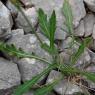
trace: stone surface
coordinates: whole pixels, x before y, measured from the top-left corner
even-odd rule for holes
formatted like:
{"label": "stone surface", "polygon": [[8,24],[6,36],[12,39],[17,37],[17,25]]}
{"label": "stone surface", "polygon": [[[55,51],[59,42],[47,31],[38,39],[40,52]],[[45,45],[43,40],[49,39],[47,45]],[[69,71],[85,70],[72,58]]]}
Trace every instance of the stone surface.
{"label": "stone surface", "polygon": [[[40,61],[38,61],[35,59],[24,58],[18,61],[18,63],[19,69],[21,74],[22,80],[24,83],[26,80],[30,80],[31,79],[36,75],[42,72],[47,66],[47,64]],[[41,80],[41,79],[40,78],[40,80]]]}
{"label": "stone surface", "polygon": [[[37,24],[37,16],[36,9],[34,7],[30,8],[26,9],[27,10],[22,9],[25,14],[29,20],[30,22],[33,26],[34,28]],[[25,19],[21,13],[19,11],[16,21],[17,27],[22,28],[23,28],[26,33],[27,33],[32,31],[30,27]]]}
{"label": "stone surface", "polygon": [[[72,95],[77,92],[82,92],[82,91],[77,85],[73,84],[70,82],[68,84],[67,80],[63,79],[65,80],[60,81],[60,83],[55,86],[54,89],[58,94],[63,95]],[[57,71],[53,71],[55,70],[51,71],[51,72],[48,77],[47,82],[47,83],[51,83],[55,80],[61,77],[61,73]]]}
{"label": "stone surface", "polygon": [[20,75],[18,68],[16,64],[10,61],[8,61],[2,58],[0,58],[0,90],[5,90],[13,87],[19,85],[21,80]]}
{"label": "stone surface", "polygon": [[66,39],[67,35],[67,33],[59,28],[58,27],[55,33],[55,39],[59,40],[63,40]]}
{"label": "stone surface", "polygon": [[92,36],[95,41],[95,23],[94,25],[92,35]]}
{"label": "stone surface", "polygon": [[85,18],[84,19],[84,23],[85,33],[85,37],[90,36],[92,34],[94,25],[95,23],[95,16],[92,14],[87,14]]}
{"label": "stone surface", "polygon": [[75,30],[74,35],[77,36],[81,37],[84,36],[85,31],[84,26],[84,22],[85,21],[81,20],[79,25]]}
{"label": "stone surface", "polygon": [[[9,11],[5,6],[6,5],[2,5],[4,4],[0,1],[0,38],[8,38],[9,34],[10,36],[10,31],[12,27],[13,23],[11,15]],[[4,30],[4,31],[3,32],[3,30]]]}
{"label": "stone surface", "polygon": [[[52,57],[44,50],[40,47],[40,43],[39,42],[35,36],[34,34],[29,34],[25,35],[21,34],[19,35],[15,30],[14,33],[12,37],[7,43],[9,44],[13,44],[18,48],[22,48],[25,52],[29,53],[33,53],[37,55],[42,58],[47,59],[49,61],[53,60],[52,59]],[[15,60],[18,64],[19,68],[22,78],[23,82],[24,81],[31,79],[31,78],[39,73],[41,73],[47,66],[47,64],[36,60],[34,59],[24,58],[20,60],[18,59],[19,60]],[[42,42],[49,42],[43,35],[39,34],[40,38],[44,41]]]}
{"label": "stone surface", "polygon": [[90,50],[89,49],[89,53],[91,58],[91,63],[95,63],[95,53]]}
{"label": "stone surface", "polygon": [[[7,44],[13,44],[18,48],[22,48],[25,52],[30,53],[34,53],[39,56],[48,60],[51,60],[52,59],[50,55],[44,50],[40,47],[40,43],[39,42],[35,36],[36,35],[32,34],[22,35],[23,34],[19,35],[18,33],[14,35],[12,35],[11,40],[10,38],[7,42]],[[38,34],[43,42],[49,43],[49,42],[44,36],[39,33]]]}
{"label": "stone surface", "polygon": [[9,1],[11,0],[8,0],[6,3],[7,8],[9,9],[12,15],[12,16],[16,16],[18,12],[17,8]]}
{"label": "stone surface", "polygon": [[95,12],[95,0],[84,0],[84,1],[87,5],[90,10],[94,12]]}
{"label": "stone surface", "polygon": [[74,21],[73,22],[75,27],[77,27],[78,26],[81,19],[85,17],[86,13],[84,6],[83,0],[69,0],[69,4],[70,3],[73,15],[73,16]]}

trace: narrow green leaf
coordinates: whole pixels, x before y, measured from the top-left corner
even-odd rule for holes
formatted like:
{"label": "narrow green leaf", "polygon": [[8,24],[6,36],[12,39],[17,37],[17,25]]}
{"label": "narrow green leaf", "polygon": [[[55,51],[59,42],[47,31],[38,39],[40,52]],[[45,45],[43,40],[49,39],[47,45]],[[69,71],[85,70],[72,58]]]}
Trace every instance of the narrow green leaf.
{"label": "narrow green leaf", "polygon": [[23,93],[27,92],[30,88],[34,86],[42,76],[47,75],[50,71],[56,67],[56,64],[50,64],[47,69],[46,69],[41,73],[35,76],[29,81],[25,82],[24,84],[19,86],[14,92],[13,95],[23,95]]}
{"label": "narrow green leaf", "polygon": [[79,48],[76,53],[72,55],[71,59],[71,63],[73,64],[77,63],[76,62],[79,58],[84,52],[85,49],[89,44],[92,40],[92,38],[90,37],[85,38],[84,40],[79,47]]}
{"label": "narrow green leaf", "polygon": [[53,12],[50,19],[49,20],[49,24],[50,36],[50,47],[53,51],[54,47],[54,39],[56,28],[56,15],[54,10]]}
{"label": "narrow green leaf", "polygon": [[57,85],[60,80],[56,80],[50,84],[47,85],[41,88],[37,89],[34,93],[34,95],[46,95],[49,94],[53,89],[55,85],[56,87],[56,83]]}
{"label": "narrow green leaf", "polygon": [[66,19],[66,21],[65,22],[69,32],[71,35],[73,32],[73,17],[71,7],[68,1],[69,0],[64,0],[64,2],[62,10],[64,15]]}
{"label": "narrow green leaf", "polygon": [[39,56],[31,54],[25,52],[21,49],[17,49],[14,45],[9,45],[2,42],[0,42],[0,49],[2,52],[6,52],[8,54],[12,56],[15,56],[19,58],[26,58],[24,57],[28,58],[26,57],[31,58],[33,58],[44,62],[50,64],[50,62],[48,62],[48,61],[44,59],[39,57]]}
{"label": "narrow green leaf", "polygon": [[40,27],[42,31],[45,35],[45,36],[49,38],[50,37],[49,32],[49,28],[47,18],[47,16],[41,8],[39,8],[38,13],[38,18]]}
{"label": "narrow green leaf", "polygon": [[82,75],[86,76],[88,80],[90,80],[95,83],[95,73],[89,72],[85,72],[85,71],[81,73]]}

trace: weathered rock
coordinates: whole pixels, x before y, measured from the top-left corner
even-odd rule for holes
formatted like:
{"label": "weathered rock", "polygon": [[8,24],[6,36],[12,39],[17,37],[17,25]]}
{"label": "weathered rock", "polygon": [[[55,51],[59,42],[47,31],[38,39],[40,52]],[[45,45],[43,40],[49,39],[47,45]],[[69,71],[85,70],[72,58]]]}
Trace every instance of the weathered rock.
{"label": "weathered rock", "polygon": [[18,70],[17,65],[14,63],[6,60],[2,58],[0,58],[0,90],[5,90],[13,87],[19,85],[21,80],[19,71]]}
{"label": "weathered rock", "polygon": [[90,10],[94,12],[95,12],[95,0],[84,0],[84,1],[87,5]]}
{"label": "weathered rock", "polygon": [[59,40],[63,40],[66,39],[67,35],[67,33],[59,28],[58,27],[55,33],[55,39]]}
{"label": "weathered rock", "polygon": [[73,20],[74,18],[73,22],[75,27],[77,27],[78,26],[81,19],[85,17],[86,13],[84,6],[83,0],[69,0],[69,4],[70,3],[73,15]]}
{"label": "weathered rock", "polygon": [[[2,2],[0,0],[0,38],[8,38],[9,34],[10,36],[10,31],[12,27],[13,23],[11,15],[8,9],[4,6]],[[2,31],[3,30],[5,31]]]}
{"label": "weathered rock", "polygon": [[84,26],[84,22],[85,21],[81,20],[79,25],[75,30],[74,35],[77,36],[81,37],[84,36],[85,31]]}
{"label": "weathered rock", "polygon": [[90,65],[91,61],[91,57],[88,51],[86,50],[84,50],[84,52],[80,57],[77,62],[76,66],[81,69],[85,68],[86,66]]}
{"label": "weathered rock", "polygon": [[[71,82],[67,83],[69,82],[65,79],[61,81],[54,87],[54,90],[61,95],[72,95],[77,92],[81,92],[83,91],[79,88],[81,87],[76,86],[78,85],[72,84]],[[61,77],[62,76],[60,72],[56,71],[53,70],[53,72],[52,70],[48,77],[47,82],[47,83],[51,83],[55,80]]]}
{"label": "weathered rock", "polygon": [[[21,74],[22,80],[24,83],[26,80],[30,80],[31,79],[36,75],[42,72],[47,66],[47,64],[40,61],[38,61],[35,59],[24,58],[18,61],[18,63],[19,69]],[[40,80],[41,80],[41,79],[40,78]]]}
{"label": "weathered rock", "polygon": [[94,25],[92,35],[92,36],[95,41],[95,23]]}
{"label": "weathered rock", "polygon": [[[18,33],[14,35],[13,36],[13,37],[6,42],[9,44],[13,44],[18,48],[22,48],[25,52],[30,53],[34,53],[39,56],[43,58],[46,58],[47,60],[51,60],[51,58],[49,54],[43,49],[40,47],[40,43],[39,42],[35,36],[36,35],[32,34],[22,35],[23,34],[19,35]],[[47,39],[42,35],[39,33],[38,34],[39,36],[43,42],[49,43],[48,39]]]}
{"label": "weathered rock", "polygon": [[85,18],[84,19],[84,23],[85,33],[85,37],[90,36],[92,34],[94,25],[95,23],[95,16],[92,14],[87,14]]}
{"label": "weathered rock", "polygon": [[[33,53],[37,55],[42,58],[47,59],[49,61],[53,60],[52,59],[52,58],[49,54],[49,53],[44,50],[40,47],[40,43],[39,42],[35,36],[34,34],[20,35],[14,33],[13,37],[6,43],[10,44],[14,44],[17,48],[23,48],[21,49],[30,54],[31,54]],[[23,81],[31,79],[31,78],[39,73],[40,73],[47,67],[46,63],[41,62],[34,59],[24,58],[20,60],[19,59],[15,60],[18,64],[20,72],[21,72],[22,79]],[[44,36],[39,33],[40,38],[44,41],[42,42],[46,42],[50,43],[49,42]]]}
{"label": "weathered rock", "polygon": [[9,1],[11,0],[8,0],[6,4],[6,5],[10,11],[13,16],[16,16],[18,12],[17,8]]}
{"label": "weathered rock", "polygon": [[[37,16],[36,9],[34,7],[30,8],[26,9],[27,10],[22,9],[25,14],[29,20],[30,22],[33,26],[34,28],[37,24]],[[22,28],[23,28],[26,33],[31,32],[32,31],[30,26],[29,26],[27,22],[21,13],[19,11],[16,21],[17,27]]]}

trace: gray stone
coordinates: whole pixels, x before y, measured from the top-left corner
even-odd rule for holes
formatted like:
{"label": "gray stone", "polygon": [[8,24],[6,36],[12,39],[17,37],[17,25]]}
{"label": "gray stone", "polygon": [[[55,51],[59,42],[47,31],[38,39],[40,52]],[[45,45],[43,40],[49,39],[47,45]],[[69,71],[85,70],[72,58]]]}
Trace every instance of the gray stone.
{"label": "gray stone", "polygon": [[95,41],[95,23],[94,25],[92,35],[92,36]]}
{"label": "gray stone", "polygon": [[[35,59],[24,58],[20,60],[19,59],[18,64],[21,75],[23,83],[24,82],[31,79],[36,75],[42,72],[47,66],[47,64],[40,61],[38,61]],[[40,81],[42,78],[39,80]]]}
{"label": "gray stone", "polygon": [[81,69],[83,69],[87,66],[90,65],[91,61],[91,57],[88,51],[86,50],[84,50],[84,52],[80,57],[77,62],[76,66]]}
{"label": "gray stone", "polygon": [[95,65],[91,65],[87,67],[86,70],[87,71],[95,73]]}
{"label": "gray stone", "polygon": [[[77,92],[82,92],[82,90],[80,89],[81,88],[76,85],[70,82],[69,82],[65,79],[61,81],[54,87],[54,89],[58,94],[63,95],[71,95]],[[60,72],[56,71],[53,70],[53,72],[52,70],[48,77],[47,81],[47,85],[49,83],[51,83],[55,80],[61,77],[62,75]]]}
{"label": "gray stone", "polygon": [[59,40],[63,40],[66,39],[67,35],[67,33],[59,28],[58,27],[55,33],[55,39]]}
{"label": "gray stone", "polygon": [[0,0],[0,38],[6,38],[10,35],[10,31],[12,27],[13,23],[11,15],[8,9],[4,6],[2,2]]}
{"label": "gray stone", "polygon": [[[7,43],[9,44],[13,44],[18,48],[23,48],[21,49],[30,54],[31,54],[33,53],[39,56],[40,57],[45,59],[49,61],[52,61],[52,58],[49,53],[44,50],[40,47],[40,43],[39,42],[35,36],[34,34],[20,35],[17,34],[17,36],[14,32],[15,35],[12,35],[14,36],[10,39],[9,40]],[[18,63],[19,69],[21,73],[22,79],[23,81],[31,79],[31,78],[39,73],[41,73],[41,71],[43,71],[47,66],[47,64],[36,60],[34,59],[25,58],[21,59],[16,59],[15,61]],[[49,43],[49,42],[44,36],[39,33],[40,34],[38,34],[43,41],[44,42]]]}
{"label": "gray stone", "polygon": [[[29,20],[30,22],[33,26],[34,28],[37,24],[37,16],[36,9],[34,7],[30,8],[26,9],[27,10],[22,9],[25,14]],[[29,26],[27,22],[21,13],[19,11],[16,21],[17,27],[22,28],[23,28],[26,33],[28,33],[32,31],[30,26]]]}
{"label": "gray stone", "polygon": [[[43,49],[40,47],[40,43],[39,42],[35,36],[34,34],[30,34],[24,35],[20,34],[22,35],[16,34],[18,35],[15,35],[10,39],[6,42],[9,44],[13,44],[18,48],[22,48],[25,52],[30,53],[34,53],[39,56],[43,58],[47,58],[45,59],[50,60],[52,59],[50,55]],[[43,42],[45,43],[49,43],[49,42],[44,36],[39,33],[38,34]]]}
{"label": "gray stone", "polygon": [[13,16],[17,15],[18,11],[16,7],[9,1],[11,0],[8,0],[6,4],[7,7],[10,11]]}
{"label": "gray stone", "polygon": [[73,15],[73,20],[74,18],[73,22],[75,27],[77,27],[78,26],[81,19],[85,17],[86,13],[84,6],[83,0],[69,0],[69,4],[70,3]]}
{"label": "gray stone", "polygon": [[87,14],[85,18],[84,19],[84,23],[85,33],[85,37],[90,36],[92,34],[94,25],[95,23],[95,16],[92,14]]}
{"label": "gray stone", "polygon": [[13,87],[19,85],[21,80],[20,75],[18,68],[16,64],[10,61],[6,60],[2,58],[0,58],[0,90],[5,90]]}
{"label": "gray stone", "polygon": [[95,53],[90,50],[89,49],[89,53],[91,58],[91,63],[95,63]]}
{"label": "gray stone", "polygon": [[84,26],[84,22],[85,21],[81,20],[79,25],[75,30],[74,35],[77,36],[81,36],[79,37],[84,36],[85,31]]}
{"label": "gray stone", "polygon": [[84,0],[84,1],[87,5],[90,10],[94,12],[95,12],[95,0]]}

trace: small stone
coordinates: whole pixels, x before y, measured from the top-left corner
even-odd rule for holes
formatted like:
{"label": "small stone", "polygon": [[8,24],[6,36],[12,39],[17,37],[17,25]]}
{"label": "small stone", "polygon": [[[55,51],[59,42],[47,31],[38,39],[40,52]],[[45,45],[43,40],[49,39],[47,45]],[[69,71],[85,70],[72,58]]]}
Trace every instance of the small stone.
{"label": "small stone", "polygon": [[13,25],[13,23],[11,15],[9,11],[1,1],[0,2],[0,38],[3,38],[1,39],[5,38],[4,39],[7,38],[9,37],[11,29]]}
{"label": "small stone", "polygon": [[67,36],[67,33],[59,28],[58,27],[55,33],[55,39],[60,40],[65,40]]}
{"label": "small stone", "polygon": [[84,36],[85,31],[84,26],[84,22],[85,21],[81,20],[79,25],[75,30],[74,35],[77,36],[81,37]]}
{"label": "small stone", "polygon": [[73,15],[73,21],[74,27],[77,27],[78,26],[81,19],[85,17],[86,13],[84,5],[83,0],[69,0],[69,4],[70,3]]}
{"label": "small stone", "polygon": [[21,80],[19,71],[17,66],[18,65],[14,63],[9,61],[2,58],[0,58],[0,90],[5,90],[13,87],[19,85]]}
{"label": "small stone", "polygon": [[91,58],[91,63],[95,63],[95,53],[90,50],[89,49],[89,53]]}
{"label": "small stone", "polygon": [[92,35],[92,36],[95,41],[95,23],[94,25]]}
{"label": "small stone", "polygon": [[95,0],[84,0],[84,1],[87,5],[89,9],[93,12],[95,12]]}
{"label": "small stone", "polygon": [[92,72],[95,73],[95,65],[90,65],[92,66],[88,66],[86,69],[86,71]]}
{"label": "small stone", "polygon": [[[73,84],[70,82],[69,82],[65,79],[61,81],[54,87],[54,89],[58,94],[62,95],[66,94],[64,95],[72,95],[77,92],[81,92],[83,91],[79,88],[81,87],[76,86],[78,85]],[[48,77],[47,82],[48,83],[46,84],[51,83],[55,80],[56,80],[61,77],[62,77],[62,74],[59,72],[54,70],[52,71],[51,72]]]}
{"label": "small stone", "polygon": [[85,33],[85,37],[92,35],[93,29],[95,22],[95,16],[92,14],[87,14],[85,18],[84,19],[84,23]]}
{"label": "small stone", "polygon": [[[22,81],[24,82],[31,79],[38,74],[40,74],[48,65],[47,64],[42,62],[35,59],[25,58],[21,58],[23,59],[19,60],[17,64],[18,64],[21,75]],[[40,81],[42,79],[41,77]]]}
{"label": "small stone", "polygon": [[7,7],[10,11],[12,15],[13,16],[17,16],[18,11],[16,7],[9,1],[11,0],[8,0],[6,4]]}
{"label": "small stone", "polygon": [[[22,9],[25,14],[29,20],[30,22],[33,26],[34,28],[37,24],[37,13],[35,8],[34,7],[30,8],[26,9],[27,10]],[[22,28],[24,29],[25,33],[28,33],[32,31],[30,26],[29,26],[27,22],[21,13],[19,12],[17,17],[16,22],[17,27]]]}
{"label": "small stone", "polygon": [[84,50],[84,52],[80,57],[77,62],[76,67],[80,68],[78,69],[83,69],[91,63],[91,58],[89,52],[86,50]]}

